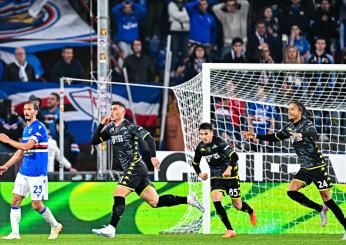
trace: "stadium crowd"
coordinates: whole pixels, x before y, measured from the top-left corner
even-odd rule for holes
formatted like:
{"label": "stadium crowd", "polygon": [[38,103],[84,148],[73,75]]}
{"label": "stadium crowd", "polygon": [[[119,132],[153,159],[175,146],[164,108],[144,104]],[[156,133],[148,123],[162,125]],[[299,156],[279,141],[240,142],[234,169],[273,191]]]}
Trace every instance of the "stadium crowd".
{"label": "stadium crowd", "polygon": [[[113,0],[110,1],[111,49],[112,81],[124,82],[123,68],[126,68],[130,82],[162,82],[165,64],[166,42],[169,33],[172,38],[172,60],[170,85],[180,84],[193,77],[201,71],[204,62],[242,63],[329,64],[346,63],[345,31],[346,17],[346,0],[285,0],[281,1],[269,0],[193,0],[189,1],[185,0]],[[16,48],[12,62],[0,56],[0,81],[19,81],[58,82],[60,77],[90,78],[87,72],[95,69],[88,67],[91,61],[80,57],[78,48],[64,47],[56,58],[28,59],[25,48]],[[215,102],[214,120],[221,134],[227,131],[235,133],[229,136],[235,141],[235,147],[241,147],[240,129],[258,127],[269,132],[282,127],[281,108],[263,106],[260,102],[266,100],[266,93],[263,89],[264,85],[259,84],[257,93],[258,103],[247,104],[237,100],[226,101],[222,99]],[[344,116],[322,111],[314,113],[321,142],[330,140],[345,141],[346,135]],[[0,107],[0,132],[5,132],[19,140],[24,123],[22,117],[15,113],[9,100],[3,100]],[[39,117],[48,124],[52,139],[58,140],[57,124],[58,114],[58,99],[56,94],[50,94],[51,98]],[[65,153],[71,152],[66,159],[71,163],[66,165],[73,171],[79,150],[72,136],[65,136]],[[297,78],[282,81],[281,87],[288,93],[305,83],[296,83]],[[339,87],[334,79],[329,85]],[[315,84],[323,89],[325,84]],[[264,120],[266,125],[258,126]],[[339,139],[330,139],[336,135]],[[31,99],[41,100],[35,96]],[[227,126],[223,121],[228,120]],[[243,124],[247,128],[240,128]],[[81,1],[87,3],[91,1]]]}

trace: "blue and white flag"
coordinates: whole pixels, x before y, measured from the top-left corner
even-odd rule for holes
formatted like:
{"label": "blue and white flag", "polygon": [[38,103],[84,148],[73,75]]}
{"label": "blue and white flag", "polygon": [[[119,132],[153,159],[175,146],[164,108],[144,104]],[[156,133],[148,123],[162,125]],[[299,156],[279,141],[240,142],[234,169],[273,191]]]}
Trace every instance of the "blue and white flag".
{"label": "blue and white flag", "polygon": [[27,52],[35,52],[59,48],[66,46],[86,46],[91,42],[96,40],[96,33],[78,14],[71,6],[67,0],[2,0],[0,4],[0,49],[11,51],[17,47],[21,47],[25,48]]}
{"label": "blue and white flag", "polygon": [[[90,143],[93,129],[92,128],[95,122],[94,119],[97,118],[97,89],[93,87],[78,84],[76,85],[66,85],[64,92],[64,119],[67,123],[69,131],[75,136],[78,144],[85,144]],[[0,82],[0,94],[5,94],[12,102],[12,104],[19,115],[23,113],[23,104],[28,101],[31,94],[42,99],[42,108],[46,107],[50,93],[54,92],[59,94],[60,91],[58,83],[25,82]],[[137,86],[132,86],[131,91],[133,103],[132,106],[136,116],[136,123],[144,127],[155,127],[157,119],[159,115],[160,103],[162,95],[162,89],[158,88],[141,87]],[[124,103],[127,108],[127,114],[131,117],[132,113],[129,104],[126,88],[124,85],[113,85],[112,88],[113,93],[108,95],[110,99],[108,107],[110,107],[111,101],[120,101]]]}

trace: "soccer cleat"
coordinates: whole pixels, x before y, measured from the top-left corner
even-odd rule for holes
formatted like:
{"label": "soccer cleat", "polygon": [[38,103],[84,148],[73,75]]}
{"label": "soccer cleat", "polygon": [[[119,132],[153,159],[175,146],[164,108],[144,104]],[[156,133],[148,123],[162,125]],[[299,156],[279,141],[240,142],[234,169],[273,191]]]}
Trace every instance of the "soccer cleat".
{"label": "soccer cleat", "polygon": [[342,240],[346,240],[346,231],[345,231],[344,235],[342,239]]}
{"label": "soccer cleat", "polygon": [[322,227],[326,226],[328,218],[327,217],[327,212],[329,208],[327,208],[329,207],[323,204],[323,206],[322,204],[323,208],[321,212],[320,211],[321,223],[321,227]]}
{"label": "soccer cleat", "polygon": [[10,233],[9,235],[2,237],[2,239],[7,240],[19,240],[20,239],[20,235],[18,234]]}
{"label": "soccer cleat", "polygon": [[257,222],[257,220],[254,210],[253,210],[252,214],[249,215],[250,219],[250,221],[251,225],[256,226]]}
{"label": "soccer cleat", "polygon": [[231,238],[236,236],[236,232],[233,230],[226,230],[226,233],[221,237],[224,238]]}
{"label": "soccer cleat", "polygon": [[110,224],[107,226],[104,225],[104,228],[98,229],[92,229],[92,233],[96,234],[100,236],[104,236],[112,239],[113,238],[115,237],[115,228],[111,225]]}
{"label": "soccer cleat", "polygon": [[187,197],[187,204],[191,205],[191,206],[195,207],[201,211],[203,214],[204,212],[205,211],[203,206],[198,200],[195,193],[193,192],[191,192]]}
{"label": "soccer cleat", "polygon": [[51,227],[51,232],[49,237],[48,238],[49,240],[53,240],[57,239],[58,236],[62,229],[62,224],[58,223],[59,224],[55,227]]}

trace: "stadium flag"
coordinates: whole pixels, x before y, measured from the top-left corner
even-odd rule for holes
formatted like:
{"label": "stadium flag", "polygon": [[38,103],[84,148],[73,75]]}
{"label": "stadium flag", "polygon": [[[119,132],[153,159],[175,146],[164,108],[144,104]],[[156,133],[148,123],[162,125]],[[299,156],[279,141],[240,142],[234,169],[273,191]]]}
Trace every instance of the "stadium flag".
{"label": "stadium flag", "polygon": [[17,47],[24,47],[27,52],[35,52],[59,48],[66,46],[85,46],[96,40],[96,33],[78,14],[71,6],[67,0],[61,0],[57,1],[51,0],[36,0],[32,1],[26,0],[21,1],[11,0],[0,2],[0,49],[11,51]]}
{"label": "stadium flag", "polygon": [[[67,123],[68,129],[76,138],[78,144],[85,144],[90,143],[93,121],[97,114],[96,100],[97,92],[95,87],[87,86],[79,84],[73,85],[66,85],[64,98],[65,108],[64,119]],[[11,101],[16,111],[20,116],[23,112],[23,106],[32,94],[42,99],[42,103],[41,108],[46,107],[49,96],[51,92],[59,93],[59,86],[57,83],[17,82],[0,82],[0,93],[6,94]],[[155,127],[159,112],[162,95],[162,90],[159,88],[132,86],[131,90],[133,102],[133,106],[138,124],[144,127]],[[123,85],[112,85],[111,101],[117,100],[122,102],[127,106],[129,105],[127,95],[126,87]],[[128,115],[132,114],[128,108]]]}

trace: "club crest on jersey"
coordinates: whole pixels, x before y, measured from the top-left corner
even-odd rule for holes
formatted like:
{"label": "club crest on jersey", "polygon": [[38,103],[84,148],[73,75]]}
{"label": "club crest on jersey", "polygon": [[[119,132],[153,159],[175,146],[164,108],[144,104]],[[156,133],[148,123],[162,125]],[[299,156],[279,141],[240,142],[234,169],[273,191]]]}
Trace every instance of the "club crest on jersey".
{"label": "club crest on jersey", "polygon": [[112,143],[112,144],[119,143],[124,141],[123,138],[123,136],[121,135],[115,135],[117,136],[113,136],[111,137]]}

